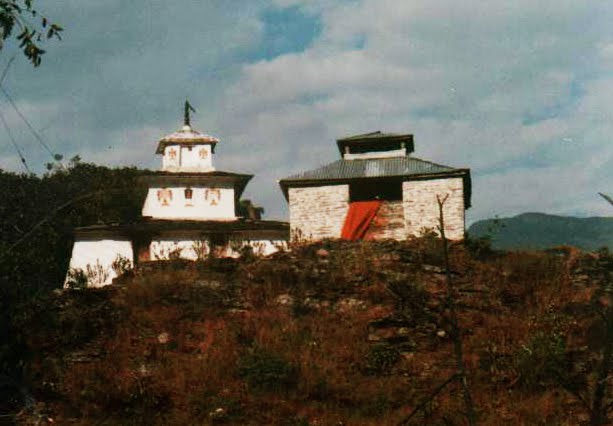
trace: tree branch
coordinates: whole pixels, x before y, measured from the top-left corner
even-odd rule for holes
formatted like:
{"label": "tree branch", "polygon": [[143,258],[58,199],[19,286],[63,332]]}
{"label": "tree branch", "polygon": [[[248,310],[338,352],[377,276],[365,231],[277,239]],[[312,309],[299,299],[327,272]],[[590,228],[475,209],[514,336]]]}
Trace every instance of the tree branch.
{"label": "tree branch", "polygon": [[431,393],[429,397],[425,398],[409,415],[398,424],[399,426],[408,424],[408,423],[417,413],[425,408],[427,404],[434,400],[437,395],[449,384],[460,377],[456,372],[441,384]]}

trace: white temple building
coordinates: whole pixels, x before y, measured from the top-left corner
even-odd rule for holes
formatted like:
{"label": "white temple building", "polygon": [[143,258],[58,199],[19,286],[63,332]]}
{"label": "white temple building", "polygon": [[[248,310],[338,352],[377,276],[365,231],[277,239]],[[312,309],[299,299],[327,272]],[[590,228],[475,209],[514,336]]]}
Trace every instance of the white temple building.
{"label": "white temple building", "polygon": [[248,246],[257,255],[268,255],[286,246],[289,236],[289,225],[285,222],[260,220],[257,214],[242,218],[239,213],[239,200],[246,186],[253,176],[215,170],[213,158],[219,139],[199,132],[191,127],[189,114],[190,106],[186,101],[184,125],[181,129],[161,139],[158,144],[156,154],[162,155],[162,170],[142,178],[148,189],[142,212],[142,219],[138,223],[115,225],[97,225],[75,229],[75,239],[66,284],[77,274],[87,278],[88,286],[101,286],[110,284],[126,265],[135,266],[143,262],[179,258],[197,260],[212,255],[222,257],[236,257]]}
{"label": "white temple building", "polygon": [[401,240],[420,236],[436,230],[439,223],[439,213],[438,200],[445,200],[443,209],[446,235],[451,240],[462,240],[465,236],[465,212],[471,205],[471,180],[470,169],[450,167],[414,157],[413,152],[415,147],[413,134],[397,134],[378,131],[337,139],[337,145],[341,158],[331,163],[280,180],[279,184],[289,204],[290,222],[293,239],[317,240],[327,238],[340,238],[352,240],[392,239]]}

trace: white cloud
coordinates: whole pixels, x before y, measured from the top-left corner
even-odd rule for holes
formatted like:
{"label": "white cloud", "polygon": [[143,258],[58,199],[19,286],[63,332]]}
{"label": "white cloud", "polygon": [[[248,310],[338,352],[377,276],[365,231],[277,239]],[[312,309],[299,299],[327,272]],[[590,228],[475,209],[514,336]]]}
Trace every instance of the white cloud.
{"label": "white cloud", "polygon": [[[255,165],[258,173],[268,170],[295,172],[337,159],[333,140],[337,137],[370,130],[408,131],[416,134],[417,156],[473,170],[475,187],[471,219],[483,218],[492,214],[540,210],[552,212],[589,214],[596,185],[612,186],[613,174],[602,165],[611,163],[613,146],[608,140],[611,129],[613,78],[603,73],[611,54],[613,5],[597,2],[553,1],[482,2],[365,0],[360,2],[299,1],[277,0],[279,6],[299,6],[319,15],[324,27],[319,38],[305,51],[247,65],[236,83],[226,92],[221,126],[232,140],[246,134],[265,145],[266,161]],[[237,151],[234,162],[239,164],[243,157]],[[268,193],[264,183],[257,189]],[[266,136],[274,134],[274,144]]]}
{"label": "white cloud", "polygon": [[[453,166],[473,168],[474,193],[470,219],[539,210],[556,213],[607,214],[594,192],[609,191],[613,182],[613,145],[608,141],[613,131],[613,76],[609,73],[613,62],[613,6],[612,2],[563,0],[470,1],[444,0],[242,0],[234,2],[207,2],[181,1],[87,2],[71,0],[47,5],[46,13],[67,27],[63,42],[50,45],[41,69],[34,70],[22,60],[11,71],[6,82],[36,128],[45,129],[42,133],[54,150],[104,164],[135,164],[155,168],[159,159],[153,155],[157,139],[178,128],[182,100],[188,96],[197,109],[195,127],[221,137],[217,161],[220,168],[257,174],[246,194],[264,205],[271,217],[284,217],[287,207],[275,180],[296,172],[338,159],[334,138],[374,130],[413,132],[416,140],[416,156]],[[241,62],[260,47],[264,26],[261,13],[269,7],[295,7],[321,22],[321,34],[303,51],[252,63]],[[6,113],[21,140],[28,159],[40,167],[48,160],[7,109]],[[1,147],[1,167],[17,171],[19,164],[8,142]]]}

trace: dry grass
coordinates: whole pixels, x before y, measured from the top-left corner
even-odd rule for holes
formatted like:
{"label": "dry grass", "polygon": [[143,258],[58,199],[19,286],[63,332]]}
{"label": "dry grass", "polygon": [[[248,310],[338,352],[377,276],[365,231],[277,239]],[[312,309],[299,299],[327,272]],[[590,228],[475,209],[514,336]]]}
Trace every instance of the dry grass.
{"label": "dry grass", "polygon": [[[423,262],[436,266],[439,259],[432,241],[368,243],[359,244],[327,242],[253,262],[218,265],[199,264],[173,270],[169,265],[126,280],[123,286],[109,291],[102,299],[121,313],[104,329],[93,330],[75,351],[95,350],[79,362],[67,362],[76,349],[63,349],[67,336],[60,339],[44,324],[35,324],[30,343],[34,354],[30,369],[39,396],[47,402],[52,416],[60,423],[91,424],[165,424],[394,425],[402,419],[439,384],[453,373],[451,342],[446,335],[446,314],[441,299],[442,277],[434,268],[422,269]],[[503,253],[478,261],[457,245],[453,250],[454,277],[461,290],[458,294],[469,381],[481,424],[581,424],[587,412],[576,399],[553,380],[528,386],[518,366],[523,352],[538,336],[562,333],[568,354],[585,345],[585,320],[569,312],[569,306],[582,306],[589,302],[593,289],[573,285],[570,277],[578,256],[556,256],[544,253]],[[404,353],[392,367],[375,374],[366,367],[373,344],[369,339],[370,322],[388,317],[405,318],[415,350]],[[239,370],[242,361],[254,350],[263,351],[289,367],[273,374],[294,374],[282,392],[250,389]],[[450,385],[419,417],[416,424],[463,424],[458,389]],[[59,307],[56,314],[70,319],[63,322],[88,322],[97,302],[86,298],[82,304],[73,301],[69,310]],[[406,294],[400,297],[390,289],[403,284]],[[45,368],[45,357],[54,359],[55,370]],[[77,294],[61,296],[55,303],[61,304]]]}

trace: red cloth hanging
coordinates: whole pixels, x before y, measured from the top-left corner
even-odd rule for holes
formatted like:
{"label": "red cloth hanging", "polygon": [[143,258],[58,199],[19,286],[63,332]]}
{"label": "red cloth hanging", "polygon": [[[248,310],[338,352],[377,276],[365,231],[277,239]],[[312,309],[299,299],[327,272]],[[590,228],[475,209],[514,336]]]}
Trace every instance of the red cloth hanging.
{"label": "red cloth hanging", "polygon": [[364,237],[370,225],[374,219],[383,201],[375,200],[372,201],[365,201],[353,202],[349,204],[349,208],[347,214],[341,234],[341,238],[344,239],[353,241],[361,239]]}

